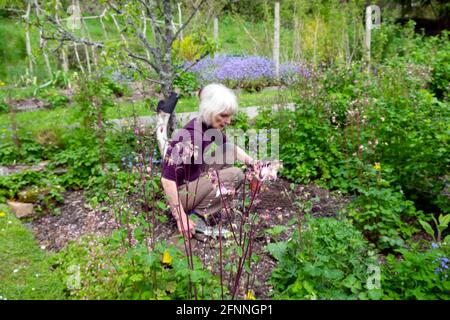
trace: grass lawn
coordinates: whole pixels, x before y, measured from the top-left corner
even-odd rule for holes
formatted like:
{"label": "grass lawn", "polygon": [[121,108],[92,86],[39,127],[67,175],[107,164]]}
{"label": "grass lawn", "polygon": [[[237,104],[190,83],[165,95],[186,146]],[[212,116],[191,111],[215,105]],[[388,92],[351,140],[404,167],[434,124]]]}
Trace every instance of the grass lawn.
{"label": "grass lawn", "polygon": [[9,300],[18,299],[64,299],[63,290],[63,285],[55,273],[50,270],[49,258],[49,254],[40,249],[31,231],[26,228],[8,209],[6,205],[0,203],[0,292],[0,296]]}
{"label": "grass lawn", "polygon": [[[47,128],[64,127],[78,123],[79,119],[77,115],[78,111],[77,106],[70,106],[66,107],[61,107],[49,110],[41,110],[17,113],[16,120],[19,128],[29,131],[33,134]],[[292,102],[295,97],[295,92],[289,89],[279,90],[267,90],[253,93],[242,91],[238,94],[239,103],[241,108],[253,106],[269,106],[278,103]],[[128,102],[123,102],[114,107],[107,108],[106,115],[106,119],[114,119],[131,117],[134,113],[139,116],[145,116],[154,114],[153,110],[149,109],[147,105],[142,100],[134,103]],[[180,99],[177,105],[176,112],[190,112],[198,110],[198,97],[186,97]],[[9,114],[0,114],[0,134],[11,126],[11,118]]]}

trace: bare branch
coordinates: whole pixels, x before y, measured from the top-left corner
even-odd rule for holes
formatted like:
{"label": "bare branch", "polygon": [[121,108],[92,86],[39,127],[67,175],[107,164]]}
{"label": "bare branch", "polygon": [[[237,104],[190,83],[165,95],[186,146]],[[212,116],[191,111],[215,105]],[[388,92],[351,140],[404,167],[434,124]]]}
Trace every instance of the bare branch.
{"label": "bare branch", "polygon": [[136,54],[132,52],[128,49],[126,49],[127,52],[129,56],[142,61],[148,64],[149,65],[158,73],[159,69],[159,67],[147,58],[147,57]]}
{"label": "bare branch", "polygon": [[164,83],[160,81],[155,79],[149,78],[144,76],[145,72],[141,69],[136,66],[136,65],[129,63],[121,63],[121,66],[130,68],[138,72],[143,76],[145,80],[155,83],[163,85],[162,84]]}

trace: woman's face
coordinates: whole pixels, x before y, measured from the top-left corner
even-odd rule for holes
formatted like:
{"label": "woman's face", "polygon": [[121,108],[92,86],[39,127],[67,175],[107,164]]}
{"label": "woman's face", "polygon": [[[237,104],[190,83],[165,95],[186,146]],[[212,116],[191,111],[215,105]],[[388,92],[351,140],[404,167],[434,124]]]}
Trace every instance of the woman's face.
{"label": "woman's face", "polygon": [[232,118],[232,114],[231,114],[224,112],[214,116],[212,120],[212,127],[214,128],[222,131],[225,127],[231,123]]}

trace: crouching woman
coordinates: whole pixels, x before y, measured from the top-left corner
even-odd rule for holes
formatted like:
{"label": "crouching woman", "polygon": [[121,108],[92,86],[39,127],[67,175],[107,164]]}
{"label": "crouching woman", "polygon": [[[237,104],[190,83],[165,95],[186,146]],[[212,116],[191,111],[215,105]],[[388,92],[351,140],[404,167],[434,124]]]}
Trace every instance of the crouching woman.
{"label": "crouching woman", "polygon": [[161,182],[169,203],[172,214],[176,221],[179,232],[188,239],[195,234],[195,223],[189,217],[189,213],[194,213],[205,219],[220,212],[222,208],[222,196],[232,197],[243,182],[244,174],[240,168],[230,166],[237,160],[250,166],[255,161],[239,147],[229,142],[223,131],[231,123],[232,117],[236,114],[238,106],[237,98],[232,90],[220,84],[210,84],[202,89],[199,93],[200,104],[198,117],[193,119],[174,135],[168,147],[164,158]]}

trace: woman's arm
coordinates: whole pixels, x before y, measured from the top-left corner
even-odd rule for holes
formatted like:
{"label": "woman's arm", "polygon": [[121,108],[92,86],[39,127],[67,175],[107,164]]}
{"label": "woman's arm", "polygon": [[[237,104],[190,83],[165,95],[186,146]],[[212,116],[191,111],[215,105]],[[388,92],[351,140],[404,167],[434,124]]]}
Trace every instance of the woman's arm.
{"label": "woman's arm", "polygon": [[164,191],[168,198],[168,201],[173,215],[177,222],[177,226],[181,234],[184,234],[187,238],[191,238],[195,233],[195,223],[189,219],[184,211],[183,207],[179,201],[177,186],[175,181],[169,180],[163,177],[161,180]]}
{"label": "woman's arm", "polygon": [[247,165],[252,165],[255,161],[253,158],[246,154],[244,150],[239,147],[240,146],[235,145],[235,148],[237,160],[238,160]]}

